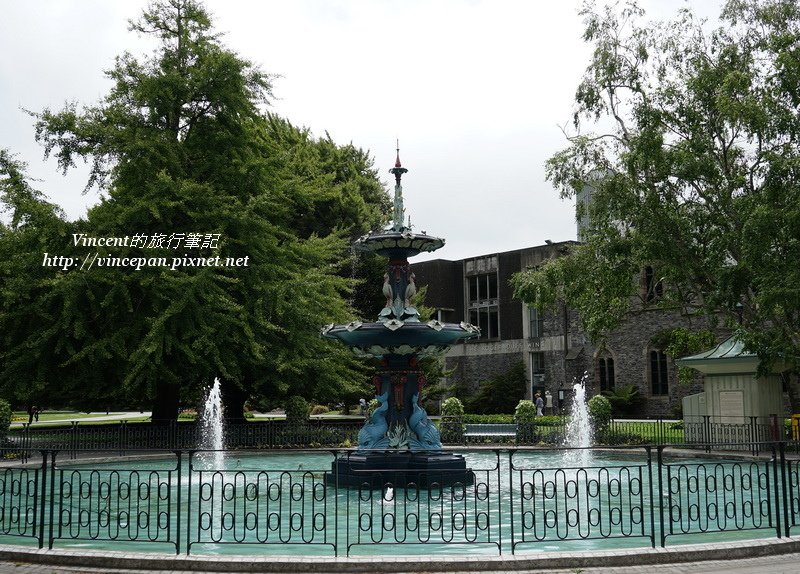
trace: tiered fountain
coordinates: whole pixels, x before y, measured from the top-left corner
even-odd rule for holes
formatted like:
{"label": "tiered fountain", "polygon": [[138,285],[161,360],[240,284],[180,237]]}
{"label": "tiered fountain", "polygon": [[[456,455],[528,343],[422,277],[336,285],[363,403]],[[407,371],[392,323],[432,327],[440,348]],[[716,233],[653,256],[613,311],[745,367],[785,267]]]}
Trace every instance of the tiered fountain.
{"label": "tiered fountain", "polygon": [[379,406],[371,415],[358,435],[358,452],[336,461],[328,479],[338,478],[340,485],[358,486],[373,481],[376,476],[381,480],[403,486],[410,482],[422,487],[433,484],[471,483],[471,475],[462,456],[443,452],[438,429],[430,422],[424,409],[419,405],[420,393],[426,382],[419,365],[420,357],[444,352],[455,343],[479,335],[479,330],[468,323],[448,324],[433,320],[422,322],[410,299],[416,292],[415,277],[408,262],[408,257],[442,248],[444,239],[412,232],[410,226],[405,226],[401,178],[408,170],[400,165],[399,150],[395,166],[391,171],[396,179],[394,201],[393,224],[390,229],[362,236],[353,243],[357,251],[377,253],[389,259],[383,285],[386,302],[376,322],[366,323],[354,321],[346,325],[329,325],[322,330],[323,336],[341,341],[359,356],[377,358],[378,366],[373,381]]}

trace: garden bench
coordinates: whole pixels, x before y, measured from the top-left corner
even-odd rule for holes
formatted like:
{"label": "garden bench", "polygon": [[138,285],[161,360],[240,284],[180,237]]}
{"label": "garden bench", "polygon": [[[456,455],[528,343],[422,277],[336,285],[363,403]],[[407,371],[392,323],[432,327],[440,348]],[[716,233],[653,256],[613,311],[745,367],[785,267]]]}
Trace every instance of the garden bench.
{"label": "garden bench", "polygon": [[465,424],[464,439],[473,438],[492,438],[507,437],[516,438],[517,432],[517,424],[488,423],[474,423],[470,424]]}

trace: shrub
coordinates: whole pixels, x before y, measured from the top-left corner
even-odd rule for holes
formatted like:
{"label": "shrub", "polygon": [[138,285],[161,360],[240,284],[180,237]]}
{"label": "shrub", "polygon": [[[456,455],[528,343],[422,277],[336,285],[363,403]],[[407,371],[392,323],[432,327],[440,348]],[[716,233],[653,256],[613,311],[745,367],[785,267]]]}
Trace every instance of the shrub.
{"label": "shrub", "polygon": [[514,417],[517,422],[531,422],[536,416],[536,408],[533,402],[529,400],[520,400],[516,407]]}
{"label": "shrub", "polygon": [[486,381],[481,382],[478,392],[466,400],[466,405],[469,412],[480,414],[494,414],[511,413],[520,399],[524,396],[527,379],[524,362],[520,361],[513,365],[509,371],[494,376]]}
{"label": "shrub", "polygon": [[565,418],[560,416],[554,415],[544,415],[542,416],[538,416],[534,419],[534,423],[538,426],[553,426],[560,427],[565,425]]}
{"label": "shrub", "polygon": [[638,412],[642,399],[637,386],[630,384],[617,387],[610,391],[603,393],[610,403],[612,408],[613,415],[617,417],[622,417],[633,416]]}
{"label": "shrub", "polygon": [[312,415],[318,415],[326,413],[328,413],[330,410],[327,406],[323,405],[314,405],[310,413]]}
{"label": "shrub", "polygon": [[538,441],[535,425],[536,408],[533,402],[529,400],[520,400],[515,409],[514,419],[517,424],[517,442],[521,444],[532,444]]}
{"label": "shrub", "polygon": [[462,403],[457,397],[450,397],[443,402],[441,410],[442,418],[440,426],[441,438],[442,442],[447,443],[459,443],[463,442],[463,430],[464,408]]}
{"label": "shrub", "polygon": [[600,395],[596,395],[589,400],[587,405],[592,421],[594,429],[595,437],[600,438],[604,435],[610,423],[612,416],[612,407],[610,401],[604,396]]}
{"label": "shrub", "polygon": [[7,436],[11,421],[12,411],[9,403],[5,399],[0,399],[0,437],[4,438]]}
{"label": "shrub", "polygon": [[303,397],[297,396],[291,396],[286,402],[285,409],[287,425],[294,426],[305,424],[307,422],[309,415],[310,407],[308,403]]}
{"label": "shrub", "polygon": [[458,398],[454,397],[450,397],[443,402],[441,412],[442,416],[463,417],[464,415],[464,407],[462,403]]}

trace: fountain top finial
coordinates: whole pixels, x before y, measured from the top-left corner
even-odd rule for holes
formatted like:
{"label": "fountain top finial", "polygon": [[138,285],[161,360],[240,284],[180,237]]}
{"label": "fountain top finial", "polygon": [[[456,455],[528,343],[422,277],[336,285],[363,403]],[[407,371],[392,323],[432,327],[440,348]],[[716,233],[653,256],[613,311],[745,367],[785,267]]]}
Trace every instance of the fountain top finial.
{"label": "fountain top finial", "polygon": [[385,256],[392,260],[406,259],[421,252],[432,252],[444,246],[444,239],[430,236],[425,232],[415,234],[412,230],[410,215],[406,220],[402,191],[401,176],[410,170],[403,167],[399,157],[399,140],[397,140],[395,166],[388,171],[396,176],[396,184],[394,189],[393,210],[390,228],[381,231],[371,232],[357,239],[354,243],[354,248],[359,251],[368,252],[374,252]]}
{"label": "fountain top finial", "polygon": [[388,170],[395,175],[396,182],[396,186],[400,185],[402,174],[407,173],[409,169],[403,168],[399,156],[399,140],[398,138],[397,143],[396,153],[397,152],[395,165],[393,169]]}
{"label": "fountain top finial", "polygon": [[399,156],[399,139],[398,137],[396,152],[397,150],[396,162],[394,168],[398,168],[402,167],[401,162]]}
{"label": "fountain top finial", "polygon": [[404,173],[408,172],[408,169],[402,167],[399,156],[399,139],[397,139],[397,153],[395,167],[388,170],[395,175],[396,183],[394,197],[393,222],[392,231],[402,231],[407,228],[403,225],[404,211],[402,193],[401,178]]}

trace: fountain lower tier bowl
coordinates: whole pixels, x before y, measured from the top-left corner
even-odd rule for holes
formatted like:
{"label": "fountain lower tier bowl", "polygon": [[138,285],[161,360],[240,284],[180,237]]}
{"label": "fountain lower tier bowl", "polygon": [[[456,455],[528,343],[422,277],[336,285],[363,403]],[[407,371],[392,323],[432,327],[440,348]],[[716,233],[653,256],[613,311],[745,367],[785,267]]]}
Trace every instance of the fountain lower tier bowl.
{"label": "fountain lower tier bowl", "polygon": [[375,357],[390,355],[408,355],[415,354],[422,356],[438,353],[461,341],[478,336],[480,331],[469,323],[448,324],[437,321],[421,322],[391,320],[383,322],[365,323],[355,322],[345,325],[329,325],[322,330],[322,335],[328,338],[337,339],[352,349],[357,355]]}
{"label": "fountain lower tier bowl", "polygon": [[439,451],[405,451],[357,451],[345,457],[337,458],[332,464],[331,472],[325,474],[328,484],[349,487],[361,487],[369,489],[382,489],[387,483],[391,483],[401,490],[414,487],[427,489],[445,487],[471,485],[474,481],[474,475],[471,469],[467,469],[464,457],[458,454]]}

